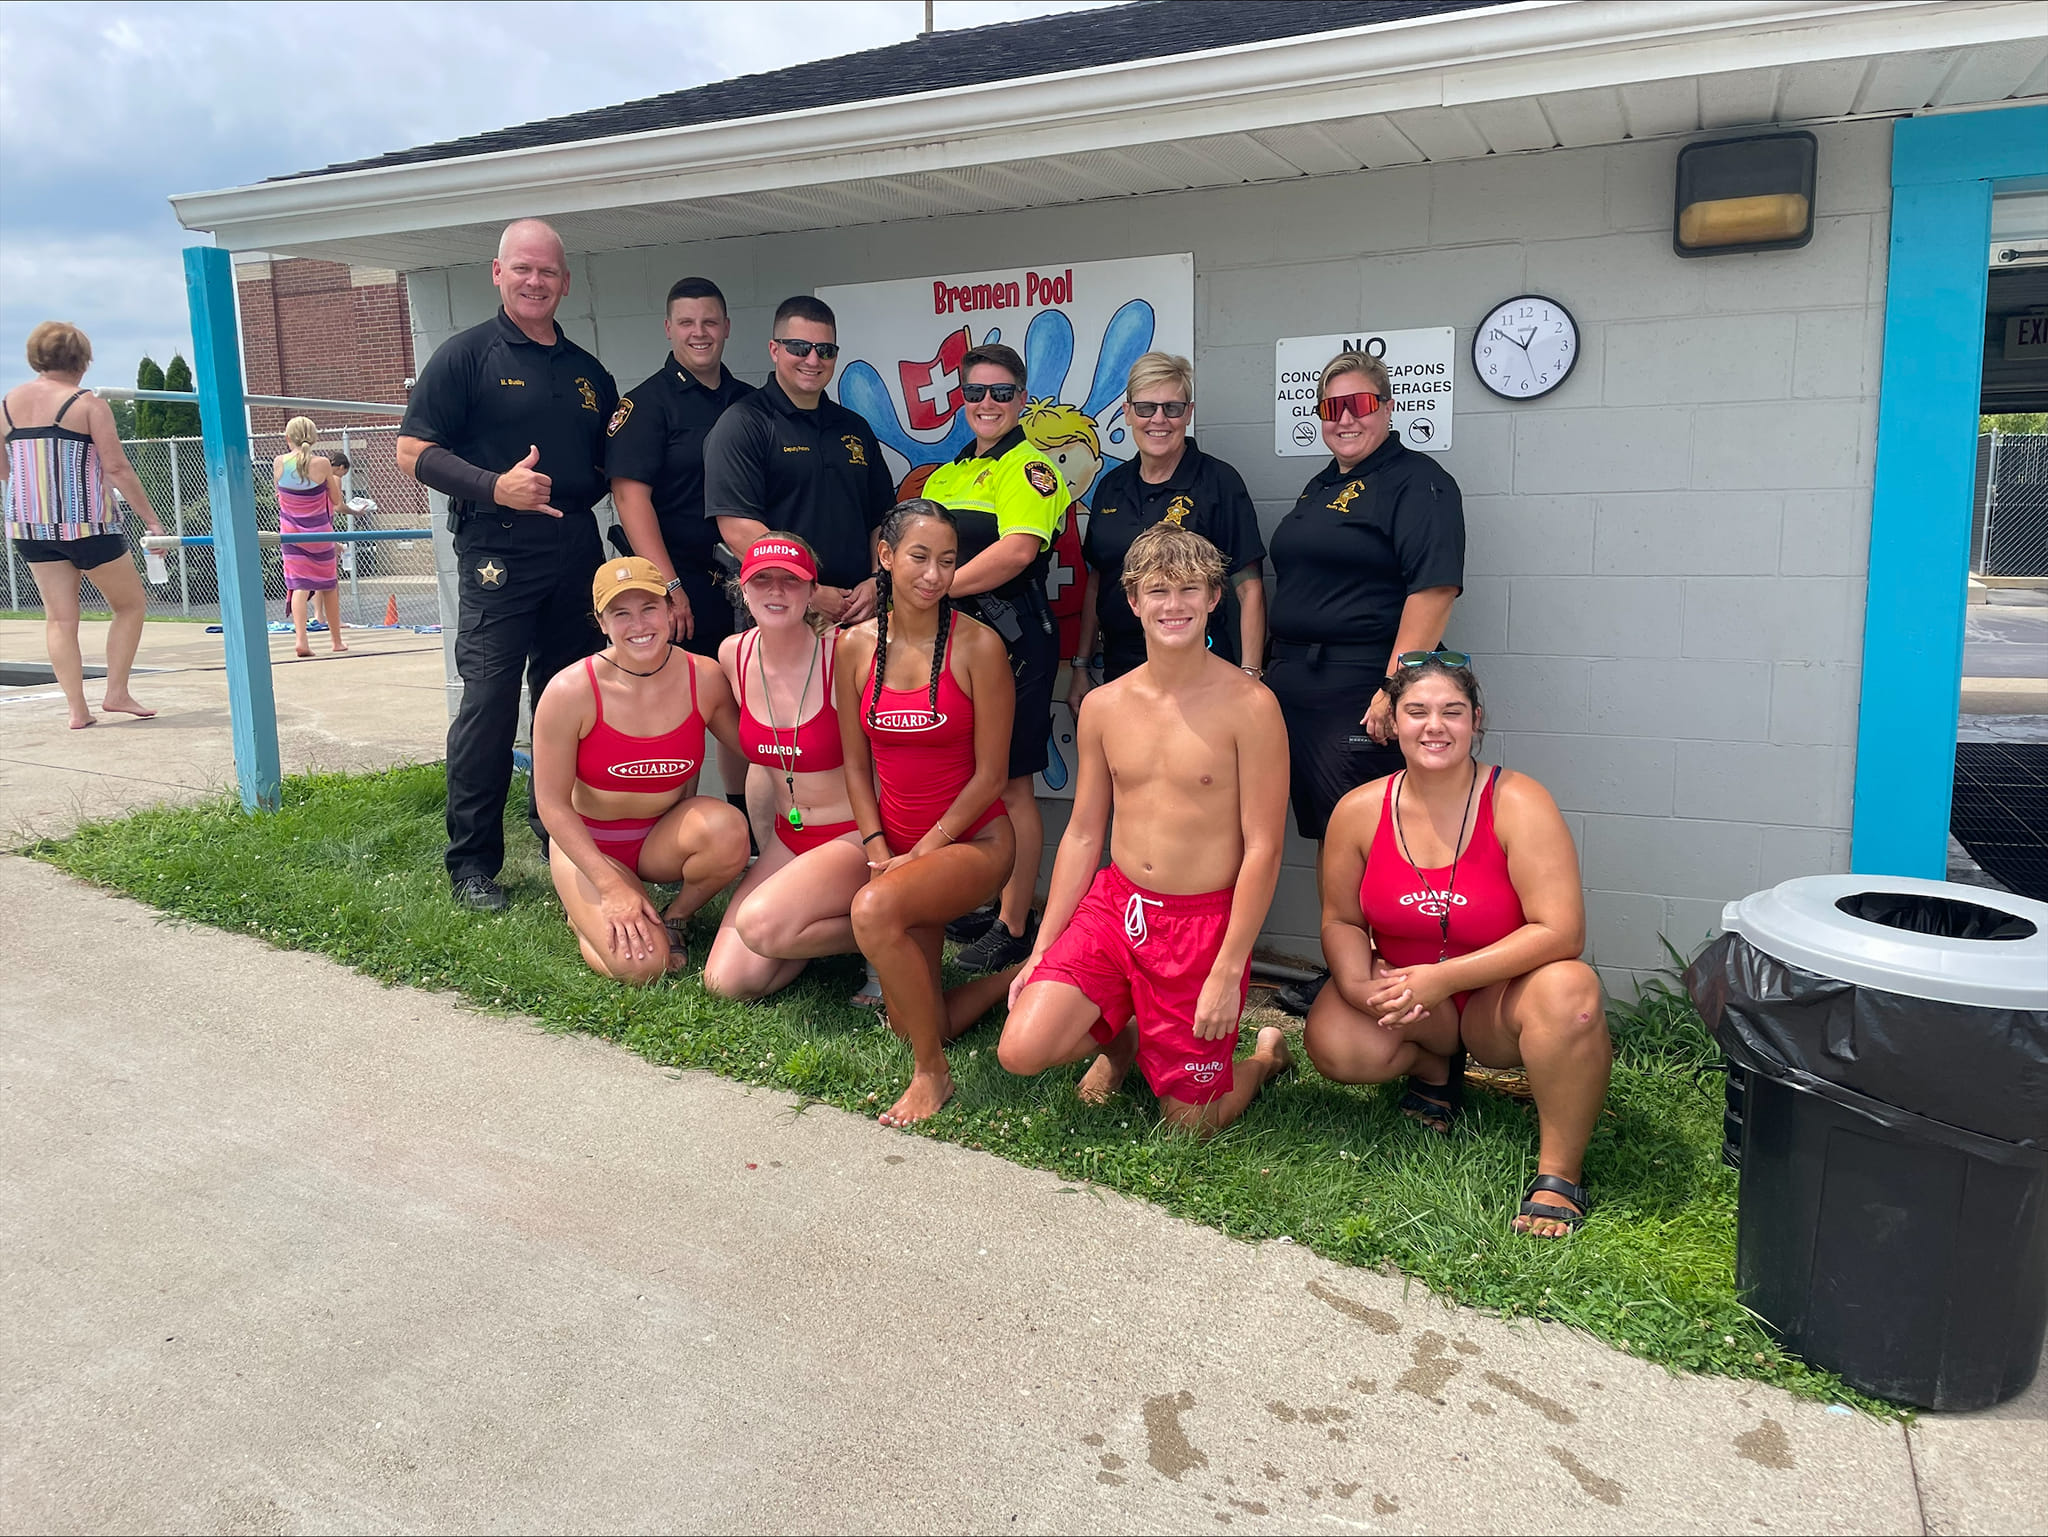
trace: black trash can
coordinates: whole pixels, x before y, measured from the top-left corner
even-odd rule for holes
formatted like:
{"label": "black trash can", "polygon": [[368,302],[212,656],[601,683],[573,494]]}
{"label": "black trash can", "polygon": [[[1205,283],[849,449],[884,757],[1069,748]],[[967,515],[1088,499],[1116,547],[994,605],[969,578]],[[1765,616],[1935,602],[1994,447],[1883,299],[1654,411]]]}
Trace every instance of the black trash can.
{"label": "black trash can", "polygon": [[2000,892],[1904,878],[1823,875],[1792,881],[1727,906],[1723,934],[1686,971],[1687,990],[1729,1057],[1728,1152],[1741,1171],[1736,1282],[1743,1300],[1794,1353],[1874,1395],[1937,1410],[1980,1409],[2019,1394],[2034,1377],[2048,1329],[2048,905]]}

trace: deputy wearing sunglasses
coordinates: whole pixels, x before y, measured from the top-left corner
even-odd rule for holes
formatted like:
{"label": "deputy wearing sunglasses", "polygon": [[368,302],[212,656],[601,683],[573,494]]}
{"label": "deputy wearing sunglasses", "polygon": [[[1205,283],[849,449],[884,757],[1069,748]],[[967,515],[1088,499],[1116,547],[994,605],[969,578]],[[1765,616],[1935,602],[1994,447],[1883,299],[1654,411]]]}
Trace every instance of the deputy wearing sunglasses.
{"label": "deputy wearing sunglasses", "polygon": [[1015,831],[1015,860],[992,923],[975,935],[976,923],[948,927],[955,938],[972,939],[957,960],[967,972],[994,974],[1029,957],[1036,935],[1030,912],[1042,853],[1043,829],[1033,778],[1047,767],[1053,694],[1061,649],[1045,589],[1050,547],[1064,523],[1071,492],[1060,470],[1019,425],[1027,403],[1024,360],[1008,345],[986,344],[966,351],[962,361],[963,412],[975,438],[955,459],[934,469],[921,494],[951,509],[957,520],[960,551],[949,595],[996,632],[1008,648],[1014,680],[1014,710],[1003,804]]}
{"label": "deputy wearing sunglasses", "polygon": [[[1291,754],[1291,802],[1299,832],[1321,847],[1333,807],[1348,790],[1402,767],[1385,686],[1402,654],[1436,650],[1463,582],[1465,532],[1460,489],[1433,457],[1409,450],[1391,429],[1391,388],[1383,363],[1364,353],[1346,352],[1333,359],[1322,372],[1318,395],[1322,437],[1334,457],[1309,483],[1274,532],[1270,547],[1276,582],[1266,680],[1282,707]],[[1328,977],[1327,970],[1314,980],[1282,989],[1275,1001],[1294,1014],[1305,1014]]]}
{"label": "deputy wearing sunglasses", "polygon": [[811,605],[829,621],[851,625],[874,615],[874,535],[895,500],[894,486],[877,439],[865,419],[826,396],[839,354],[833,310],[813,296],[799,295],[785,300],[775,311],[769,348],[774,375],[762,389],[726,410],[711,431],[704,450],[704,516],[716,520],[721,540],[733,552],[744,552],[773,530],[797,534],[817,555],[818,583]]}
{"label": "deputy wearing sunglasses", "polygon": [[[1232,466],[1203,452],[1189,435],[1194,397],[1192,368],[1187,359],[1160,351],[1140,356],[1127,377],[1125,416],[1138,454],[1105,474],[1095,490],[1083,550],[1089,574],[1080,618],[1081,654],[1092,654],[1097,623],[1101,632],[1102,682],[1118,678],[1146,661],[1146,640],[1122,588],[1123,561],[1137,535],[1164,521],[1205,536],[1223,554],[1230,579],[1208,623],[1209,648],[1257,677],[1263,660],[1266,620],[1262,568],[1265,553],[1253,503],[1242,477]],[[1093,681],[1082,658],[1068,658],[1073,671],[1068,698],[1076,710]]]}

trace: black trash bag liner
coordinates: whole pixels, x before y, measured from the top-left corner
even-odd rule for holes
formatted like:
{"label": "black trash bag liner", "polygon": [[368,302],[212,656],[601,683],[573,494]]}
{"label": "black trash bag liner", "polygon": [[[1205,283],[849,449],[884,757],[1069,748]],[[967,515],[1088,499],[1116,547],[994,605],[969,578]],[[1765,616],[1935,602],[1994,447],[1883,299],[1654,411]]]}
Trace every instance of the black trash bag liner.
{"label": "black trash bag liner", "polygon": [[2027,918],[1978,904],[1934,896],[1876,891],[1844,896],[1835,902],[1836,909],[1850,916],[1898,930],[1973,941],[2010,941],[2028,939],[2037,932],[2036,925]]}
{"label": "black trash bag liner", "polygon": [[[1966,1132],[2033,1149],[2048,1150],[2048,1011],[1966,1005],[1917,998],[1816,975],[1777,960],[1732,931],[1715,940],[1686,970],[1683,983],[1703,1018],[1736,1065],[1820,1092],[1868,1115],[1887,1106]],[[1829,1096],[1828,1084],[1848,1092]]]}

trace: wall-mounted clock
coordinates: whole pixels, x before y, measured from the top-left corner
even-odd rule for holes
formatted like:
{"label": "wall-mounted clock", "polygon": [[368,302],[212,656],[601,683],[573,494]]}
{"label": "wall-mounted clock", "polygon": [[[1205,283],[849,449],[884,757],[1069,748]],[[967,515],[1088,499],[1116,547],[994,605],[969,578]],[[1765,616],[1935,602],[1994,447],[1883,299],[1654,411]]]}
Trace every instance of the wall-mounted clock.
{"label": "wall-mounted clock", "polygon": [[1569,376],[1579,356],[1580,340],[1575,319],[1560,302],[1538,295],[1521,295],[1498,304],[1479,324],[1472,346],[1472,363],[1480,382],[1496,395],[1515,400],[1533,399],[1554,390]]}

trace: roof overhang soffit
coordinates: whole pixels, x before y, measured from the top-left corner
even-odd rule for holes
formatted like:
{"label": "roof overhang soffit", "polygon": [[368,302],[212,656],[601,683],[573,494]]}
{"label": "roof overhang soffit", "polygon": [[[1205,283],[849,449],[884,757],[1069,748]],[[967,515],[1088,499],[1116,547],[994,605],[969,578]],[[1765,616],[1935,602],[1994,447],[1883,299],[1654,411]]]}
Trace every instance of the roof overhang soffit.
{"label": "roof overhang soffit", "polygon": [[964,89],[451,160],[333,174],[173,197],[179,221],[232,249],[283,249],[468,224],[906,176],[1419,109],[1447,108],[1747,70],[2030,40],[2039,37],[2039,10],[2004,0],[1529,0],[1515,5]]}

